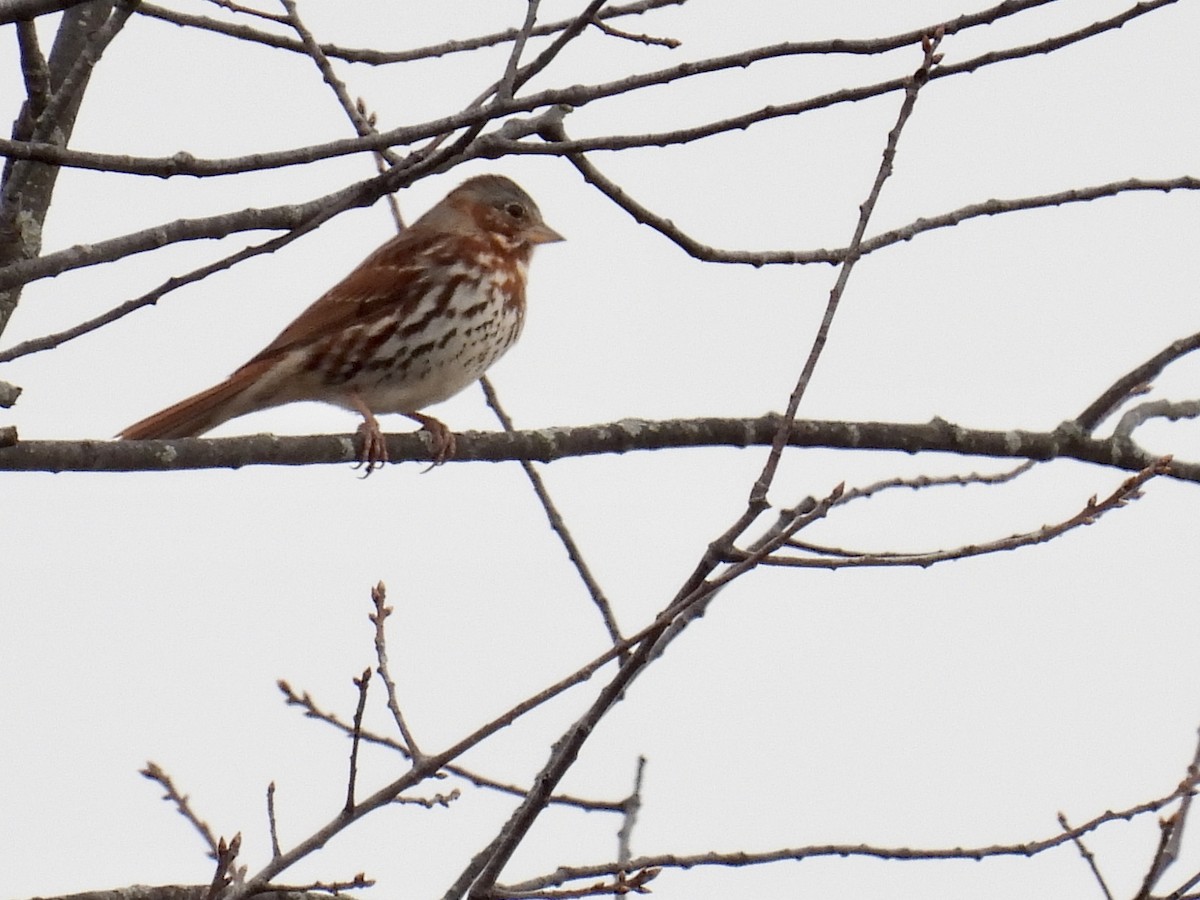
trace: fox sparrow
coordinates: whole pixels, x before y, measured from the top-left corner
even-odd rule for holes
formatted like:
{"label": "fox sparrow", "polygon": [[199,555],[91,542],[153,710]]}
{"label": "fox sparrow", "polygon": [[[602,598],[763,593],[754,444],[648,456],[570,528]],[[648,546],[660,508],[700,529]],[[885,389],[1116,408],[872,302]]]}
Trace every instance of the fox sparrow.
{"label": "fox sparrow", "polygon": [[432,457],[437,464],[454,455],[455,438],[445,424],[419,410],[449,398],[477,380],[517,339],[523,326],[527,268],[534,245],[564,240],[544,223],[537,205],[518,185],[503,176],[485,175],[468,179],[401,234],[384,244],[290,323],[273,342],[223,382],[122,430],[122,439],[161,439],[197,436],[229,420],[248,413],[296,401],[322,401],[352,410],[363,416],[361,461],[370,471],[387,461],[386,447],[375,413],[400,413],[420,423],[430,433]]}

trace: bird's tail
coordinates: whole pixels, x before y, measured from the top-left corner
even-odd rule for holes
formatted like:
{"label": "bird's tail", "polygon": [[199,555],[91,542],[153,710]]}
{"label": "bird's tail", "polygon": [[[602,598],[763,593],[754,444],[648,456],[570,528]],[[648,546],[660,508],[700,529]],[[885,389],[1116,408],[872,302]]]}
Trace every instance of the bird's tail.
{"label": "bird's tail", "polygon": [[232,377],[223,382],[158,412],[122,430],[117,437],[125,440],[166,439],[198,436],[229,420],[247,412],[243,400],[246,385],[243,379]]}

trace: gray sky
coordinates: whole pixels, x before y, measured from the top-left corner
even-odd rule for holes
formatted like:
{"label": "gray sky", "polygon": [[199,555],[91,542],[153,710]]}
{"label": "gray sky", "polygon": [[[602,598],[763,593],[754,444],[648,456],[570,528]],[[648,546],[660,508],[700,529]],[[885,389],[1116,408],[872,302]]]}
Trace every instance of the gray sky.
{"label": "gray sky", "polygon": [[[406,712],[424,748],[439,749],[605,650],[608,636],[516,464],[450,464],[427,474],[406,463],[361,480],[346,466],[143,474],[5,474],[0,481],[0,529],[6,535],[0,645],[0,896],[17,898],[131,884],[207,882],[212,871],[197,837],[138,770],[149,759],[164,767],[219,834],[243,833],[243,860],[254,871],[268,858],[264,790],[272,780],[285,848],[336,814],[344,793],[347,741],[281,702],[279,677],[348,718],[356,701],[350,679],[372,663],[369,587],[384,580],[393,607],[390,644]],[[733,585],[606,718],[561,788],[599,800],[625,797],[640,753],[648,758],[635,854],[762,850],[835,842],[930,848],[1025,842],[1055,835],[1059,810],[1074,823],[1169,792],[1185,774],[1200,723],[1194,486],[1162,480],[1128,508],[1045,546],[919,570],[760,571]],[[1197,198],[1181,192],[1137,195],[969,221],[872,254],[857,267],[800,416],[1045,430],[1077,414],[1121,373],[1200,326]],[[705,415],[750,416],[784,407],[836,273],[828,266],[760,268],[702,265],[610,204],[561,159],[526,157],[466,165],[398,196],[410,221],[468,175],[495,170],[520,181],[567,242],[539,249],[532,267],[527,330],[492,378],[518,428]],[[993,197],[1014,198],[1138,177],[1196,175],[1200,131],[1200,6],[1184,0],[1074,47],[931,83],[921,95],[868,235]],[[286,249],[220,274],[62,348],[0,366],[0,378],[25,388],[18,406],[0,415],[27,439],[106,438],[134,420],[224,378],[390,234],[380,205],[343,215]],[[677,147],[590,157],[632,195],[708,244],[738,250],[845,246],[901,100],[894,94]],[[349,137],[353,132],[309,59],[134,17],[96,70],[71,146],[139,155],[231,156]],[[555,462],[543,476],[628,633],[650,621],[743,506],[766,449],[641,453]],[[622,26],[683,40],[675,52],[588,34],[529,89],[613,78],[777,41],[884,36],[971,11],[960,2],[722,3],[693,2]],[[1068,846],[1034,860],[934,863],[818,860],[741,870],[666,871],[652,886],[657,896],[1097,897],[1097,885]],[[991,540],[1067,518],[1123,481],[1122,473],[1062,461],[1004,487],[897,493],[845,509],[810,534],[822,543],[878,550],[919,550]],[[230,178],[156,180],[64,170],[45,232],[47,252],[183,218],[310,199],[371,174],[366,158]],[[448,780],[420,792],[464,791],[448,810],[404,807],[373,814],[285,877],[289,884],[367,874],[381,885],[371,896],[439,896],[510,812],[513,801]],[[910,73],[921,60],[915,48],[881,56],[783,59],[587,107],[566,119],[573,136],[664,130]],[[29,285],[0,347],[67,327],[247,243],[244,236],[176,246]],[[455,2],[440,19],[421,5],[308,1],[299,8],[318,40],[399,49],[521,23],[524,3]],[[387,129],[457,110],[504,70],[502,50],[399,66],[337,66]],[[791,450],[770,496],[778,505],[891,476],[1004,470],[1006,461]],[[552,809],[542,818],[503,881],[614,857],[617,817]],[[526,783],[598,687],[590,683],[526,718],[462,761],[496,778]],[[1133,4],[1063,0],[943,42],[947,62],[1073,30]],[[1117,896],[1133,894],[1158,837],[1153,817],[1105,829],[1088,841]],[[227,423],[216,434],[349,432],[357,421],[343,410],[302,404]],[[477,387],[435,410],[456,431],[496,427]],[[1195,423],[1139,431],[1151,449],[1200,459]],[[0,31],[0,94],[12,119],[22,90],[12,27]],[[1151,397],[1196,397],[1200,363],[1186,358],[1161,377]],[[400,774],[398,759],[367,750],[360,777],[369,791]],[[384,731],[389,720],[376,691],[366,721]],[[543,18],[567,17],[580,3],[545,2]],[[171,6],[219,16],[217,8],[181,0]]]}

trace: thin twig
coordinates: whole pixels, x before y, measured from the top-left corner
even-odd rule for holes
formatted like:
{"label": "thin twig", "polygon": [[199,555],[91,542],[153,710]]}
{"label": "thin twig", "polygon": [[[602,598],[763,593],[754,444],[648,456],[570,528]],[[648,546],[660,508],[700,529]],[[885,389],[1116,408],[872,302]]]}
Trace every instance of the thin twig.
{"label": "thin twig", "polygon": [[[539,54],[529,63],[519,69],[513,74],[510,97],[534,76],[544,70],[561,52],[567,45],[581,34],[600,12],[607,0],[590,0],[587,7],[558,33],[549,46]],[[490,90],[495,93],[501,87],[498,83]],[[497,97],[501,100],[506,99],[503,95]]]}
{"label": "thin twig", "polygon": [[[501,117],[501,109],[516,102],[515,91],[525,84],[533,75],[545,68],[562,49],[585,29],[587,23],[599,10],[606,0],[592,0],[588,7],[559,33],[551,45],[526,66],[520,68],[513,74],[510,94],[507,98],[498,95],[502,85],[502,80],[491,84],[465,107],[465,112],[480,111],[488,116],[469,125],[463,133],[441,156],[447,159],[460,155],[465,159],[467,150],[476,140],[489,120]],[[455,128],[447,126],[418,151],[425,158],[431,158],[431,154],[454,133]],[[530,111],[545,104],[529,105]],[[488,103],[494,97],[494,102]]]}
{"label": "thin twig", "polygon": [[1074,419],[1079,427],[1086,432],[1094,431],[1103,421],[1131,397],[1143,393],[1146,386],[1170,364],[1187,354],[1200,348],[1200,331],[1173,342],[1152,357],[1121,376],[1081,413]]}
{"label": "thin twig", "polygon": [[[871,498],[882,492],[897,489],[920,490],[931,487],[981,485],[991,486],[1009,483],[1021,475],[1033,469],[1037,463],[1027,460],[1004,472],[985,474],[977,472],[939,476],[896,477],[881,480],[859,487],[847,488],[835,503],[836,507],[844,506],[853,501]],[[810,497],[790,508],[779,510],[776,522],[748,547],[749,551],[757,551],[768,542],[775,539],[797,516],[810,512],[817,501]],[[818,545],[792,538],[786,543],[790,546],[828,556],[862,556],[861,552],[841,548]]]}
{"label": "thin twig", "polygon": [[214,900],[228,886],[232,883],[236,874],[234,866],[241,845],[241,837],[240,833],[234,836],[232,840],[227,843],[223,836],[219,841],[216,851],[216,865],[213,877],[206,895],[206,900]]}
{"label": "thin twig", "polygon": [[[348,735],[352,734],[353,726],[332,713],[320,708],[308,692],[296,693],[286,681],[280,681],[278,685],[288,704],[303,708],[306,716],[326,723]],[[467,781],[477,787],[494,790],[515,797],[523,797],[528,792],[528,788],[516,784],[501,782],[455,764],[449,764],[443,767],[443,771]],[[593,800],[566,794],[555,794],[550,801],[555,804],[596,812],[622,812],[624,808],[623,802]],[[398,752],[407,759],[411,758],[408,747],[392,738],[363,729],[361,733],[362,740]]]}
{"label": "thin twig", "polygon": [[932,487],[982,485],[994,486],[1009,483],[1033,469],[1037,463],[1027,460],[1010,469],[996,473],[980,473],[976,472],[938,476],[899,477],[880,480],[860,487],[847,488],[837,505],[845,505],[853,501],[870,498],[885,491],[896,489],[919,490]]}
{"label": "thin twig", "polygon": [[[404,742],[407,755],[415,762],[420,762],[422,754],[407,724],[399,703],[397,687],[390,673],[386,640],[385,622],[392,612],[392,608],[386,605],[386,587],[381,580],[371,590],[371,599],[375,610],[369,617],[374,627],[374,643],[377,660],[377,669],[385,686],[386,702]],[[356,734],[360,729],[356,725]]]}
{"label": "thin twig", "polygon": [[[1138,474],[1127,479],[1107,498],[1098,502],[1093,496],[1080,511],[1066,520],[1031,531],[984,543],[974,543],[950,549],[919,553],[850,551],[842,548],[827,548],[785,540],[785,546],[817,554],[817,558],[772,555],[762,560],[765,565],[799,568],[814,568],[834,570],[844,568],[902,567],[913,566],[924,568],[940,563],[1008,551],[1048,542],[1072,530],[1092,524],[1105,514],[1121,508],[1141,496],[1141,489],[1147,481],[1170,473],[1171,457],[1164,457]],[[748,556],[749,552],[733,551],[731,558],[738,559]]]}
{"label": "thin twig", "polygon": [[[1172,846],[1168,848],[1171,861],[1178,859],[1181,849],[1183,833],[1195,794],[1194,790],[1183,795],[1178,815],[1179,823],[1173,836]],[[1200,741],[1198,741],[1192,760],[1188,768],[1188,774],[1183,784],[1195,788],[1200,782]]]}
{"label": "thin twig", "polygon": [[1072,841],[1089,867],[1107,900],[1114,900],[1113,895],[1101,873],[1096,862],[1094,855],[1087,846],[1080,835],[1074,834],[1068,821],[1063,813],[1059,812],[1057,818],[1064,832],[1071,834]]}
{"label": "thin twig", "polygon": [[421,797],[399,796],[392,802],[398,805],[409,805],[420,806],[426,809],[432,809],[436,807],[448,808],[450,804],[461,796],[461,792],[456,788],[446,794],[436,794],[431,797]]}
{"label": "thin twig", "polygon": [[355,805],[355,792],[357,777],[357,770],[358,754],[361,741],[361,731],[371,673],[371,668],[366,668],[360,677],[352,679],[358,693],[357,704],[353,719],[353,727],[347,787],[347,794],[344,810],[347,814],[351,812]]}
{"label": "thin twig", "polygon": [[618,832],[618,846],[617,861],[623,868],[620,875],[627,875],[627,868],[632,856],[632,835],[642,803],[641,792],[646,761],[645,756],[638,756],[633,789],[624,804],[625,808],[621,826]]}
{"label": "thin twig", "polygon": [[207,0],[209,3],[229,11],[281,24],[289,24],[288,17],[256,9],[227,0]]}
{"label": "thin twig", "polygon": [[277,821],[275,807],[275,800],[276,786],[273,780],[268,786],[266,795],[269,832],[273,858],[281,855],[280,845],[278,838]]}
{"label": "thin twig", "polygon": [[1158,878],[1168,863],[1166,853],[1177,818],[1177,811],[1175,815],[1159,820],[1159,838],[1157,846],[1141,885],[1133,900],[1151,900],[1151,892]]}
{"label": "thin twig", "polygon": [[627,874],[619,873],[609,882],[602,881],[578,888],[530,891],[515,891],[499,884],[494,887],[492,896],[500,900],[581,900],[585,898],[616,896],[621,897],[632,894],[649,894],[653,892],[647,885],[661,873],[661,868],[648,868]]}
{"label": "thin twig", "polygon": [[629,41],[654,46],[659,46],[674,49],[678,48],[682,42],[673,38],[656,37],[645,34],[637,34],[619,29],[596,18],[591,24],[597,29],[610,36]]}
{"label": "thin twig", "polygon": [[365,873],[359,872],[352,879],[330,882],[316,881],[303,884],[283,884],[273,883],[270,888],[270,896],[279,900],[286,898],[291,899],[290,895],[301,895],[311,893],[325,893],[337,897],[344,891],[369,888],[376,884],[375,880],[366,877]]}
{"label": "thin twig", "polygon": [[[623,640],[610,604],[602,588],[593,575],[578,545],[548,492],[540,474],[531,462],[522,460],[521,466],[533,489],[552,529],[563,545],[572,564],[601,615],[605,626],[614,644]],[[496,416],[505,432],[510,434],[515,431],[512,421],[503,408],[493,386],[485,375],[480,381],[487,404]]]}
{"label": "thin twig", "polygon": [[[633,858],[629,864],[636,868],[671,868],[685,870],[701,866],[740,867],[767,865],[787,860],[796,861],[818,858],[864,858],[895,861],[962,860],[980,860],[1004,857],[1030,858],[1055,849],[1113,823],[1127,821],[1158,811],[1194,791],[1194,787],[1185,783],[1177,787],[1168,795],[1119,810],[1110,810],[1066,831],[1058,831],[1048,837],[1023,842],[966,847],[932,848],[892,847],[864,844],[834,844],[812,845],[757,852],[710,852],[698,854],[658,854]],[[523,894],[527,892],[561,885],[574,880],[615,876],[622,868],[617,862],[607,864],[559,868],[542,876],[503,886],[507,892]]]}
{"label": "thin twig", "polygon": [[[1174,823],[1167,841],[1162,847],[1151,871],[1153,878],[1148,877],[1145,887],[1146,893],[1153,888],[1167,868],[1178,859],[1182,848],[1182,836],[1197,788],[1200,784],[1200,741],[1198,741],[1192,760],[1188,767],[1187,775],[1180,785],[1181,789],[1189,789],[1183,795],[1180,807],[1170,820]],[[1179,900],[1200,882],[1200,871],[1189,878],[1166,899]]]}
{"label": "thin twig", "polygon": [[[385,197],[397,233],[402,232],[406,227],[404,219],[395,193],[389,193]],[[376,133],[377,115],[369,110],[364,99],[360,96],[356,101],[356,108],[360,114],[371,128],[373,133]],[[393,157],[383,149],[375,150],[374,157],[377,170],[381,175],[387,171],[391,164],[389,160]]]}
{"label": "thin twig", "polygon": [[191,808],[188,796],[180,793],[175,787],[170,777],[163,769],[153,762],[148,762],[145,768],[140,771],[143,776],[161,785],[167,791],[163,799],[172,803],[180,814],[187,820],[200,835],[208,847],[210,856],[215,859],[218,854],[218,841],[209,826]]}
{"label": "thin twig", "polygon": [[[299,15],[295,0],[279,0],[286,10],[286,20],[299,37],[306,51],[317,67],[326,83],[334,93],[340,105],[360,137],[367,137],[378,133],[372,121],[366,116],[360,104],[353,101],[343,81],[336,75],[329,60]],[[392,166],[400,165],[401,160],[394,152],[386,148],[381,148],[375,151],[377,156],[383,158]]]}
{"label": "thin twig", "polygon": [[[396,51],[384,51],[371,48],[349,48],[327,43],[318,45],[326,56],[369,65],[384,65],[443,57],[451,54],[468,52],[505,43],[516,39],[517,29],[507,30],[460,40],[452,40],[429,46]],[[195,28],[298,53],[306,53],[305,49],[299,41],[239,24],[191,14],[144,2],[138,13],[178,25]],[[605,19],[637,15],[656,9],[684,4],[688,0],[639,0],[625,5],[615,5],[601,11],[598,15]],[[539,26],[533,31],[534,36],[547,36],[559,32],[576,20],[567,19]],[[1026,0],[1020,6],[1033,6],[1050,0]]]}
{"label": "thin twig", "polygon": [[915,107],[920,90],[928,81],[933,67],[940,59],[936,52],[943,33],[940,29],[922,41],[924,57],[920,68],[908,80],[904,99],[894,125],[888,135],[881,162],[866,200],[861,205],[857,223],[835,283],[830,292],[826,307],[797,382],[790,396],[768,458],[759,477],[751,489],[749,502],[753,505],[764,502],[777,470],[800,404],[827,342],[832,325],[850,277],[861,254],[860,247],[883,186],[892,173],[900,136]]}
{"label": "thin twig", "polygon": [[514,95],[519,64],[522,55],[526,44],[535,26],[540,0],[526,0],[527,6],[525,21],[519,30],[511,48],[504,74],[496,91],[496,97],[500,100],[511,100]]}

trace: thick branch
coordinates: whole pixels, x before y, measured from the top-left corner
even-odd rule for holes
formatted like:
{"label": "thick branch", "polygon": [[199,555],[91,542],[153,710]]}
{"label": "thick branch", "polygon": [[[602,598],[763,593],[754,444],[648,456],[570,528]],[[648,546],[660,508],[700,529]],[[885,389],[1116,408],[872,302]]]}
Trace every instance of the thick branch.
{"label": "thick branch", "polygon": [[[0,471],[163,471],[217,468],[239,468],[250,465],[300,465],[353,463],[359,458],[354,435],[288,436],[254,435],[219,439],[190,438],[165,441],[26,441],[0,450]],[[1152,465],[1160,456],[1123,441],[1093,439],[1070,425],[1048,432],[973,430],[937,419],[925,424],[875,422],[795,421],[786,446],[904,452],[941,452],[961,455],[1044,460],[1069,459],[1135,472]],[[501,433],[465,432],[457,436],[456,462],[553,461],[567,458],[645,450],[769,446],[782,421],[776,414],[749,419],[711,418],[656,421],[629,419],[604,424]],[[419,433],[387,435],[388,457],[395,462],[429,462],[429,450]],[[1200,482],[1200,463],[1175,461],[1169,474],[1178,479]]]}
{"label": "thick branch", "polygon": [[[64,13],[48,63],[40,58],[40,51],[29,33],[20,42],[27,85],[38,93],[26,102],[14,126],[14,138],[65,147],[72,133],[78,110],[92,70],[103,51],[130,13],[127,5],[113,12],[113,0],[94,0],[71,9]],[[41,250],[41,238],[59,169],[31,161],[8,161],[0,188],[0,267],[8,267],[12,262],[37,256]],[[0,334],[4,330],[21,297],[19,282],[0,289]],[[43,69],[35,80],[28,73]]]}

